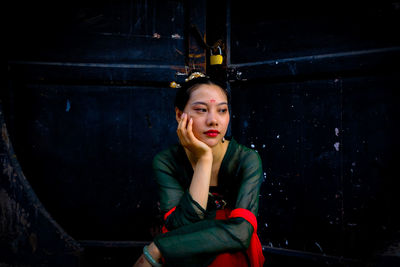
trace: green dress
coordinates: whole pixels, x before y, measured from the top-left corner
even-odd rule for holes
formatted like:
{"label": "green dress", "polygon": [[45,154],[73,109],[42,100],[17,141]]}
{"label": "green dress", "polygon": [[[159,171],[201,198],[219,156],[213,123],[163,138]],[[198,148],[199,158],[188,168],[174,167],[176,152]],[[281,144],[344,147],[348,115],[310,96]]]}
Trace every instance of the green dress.
{"label": "green dress", "polygon": [[257,216],[260,186],[263,180],[263,174],[261,160],[257,152],[237,143],[233,138],[229,143],[218,174],[218,193],[223,196],[223,205],[210,193],[206,211],[193,199],[188,191],[193,175],[193,169],[183,147],[177,144],[157,154],[153,161],[153,169],[155,178],[159,188],[160,206],[163,215],[176,206],[175,211],[168,216],[165,225],[169,232],[157,236],[154,241],[165,259],[165,266],[208,266],[219,253],[245,251],[249,245],[253,229],[249,222],[242,218],[232,218],[225,220],[215,220],[216,210],[223,207],[228,209],[243,208],[249,210]]}

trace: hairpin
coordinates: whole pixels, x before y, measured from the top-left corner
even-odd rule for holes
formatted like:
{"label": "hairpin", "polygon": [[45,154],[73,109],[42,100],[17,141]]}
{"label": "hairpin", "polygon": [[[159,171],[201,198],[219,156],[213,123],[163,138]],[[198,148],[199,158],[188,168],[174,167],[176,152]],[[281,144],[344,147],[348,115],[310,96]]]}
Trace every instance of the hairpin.
{"label": "hairpin", "polygon": [[[185,82],[187,82],[200,77],[202,78],[207,77],[206,75],[200,72],[194,72],[190,74],[188,78],[185,79]],[[173,80],[170,84],[170,87],[173,88],[181,88],[181,85],[178,83],[174,81]]]}
{"label": "hairpin", "polygon": [[185,79],[185,82],[187,82],[196,78],[203,77],[201,78],[206,77],[206,75],[200,72],[193,72],[189,77]]}

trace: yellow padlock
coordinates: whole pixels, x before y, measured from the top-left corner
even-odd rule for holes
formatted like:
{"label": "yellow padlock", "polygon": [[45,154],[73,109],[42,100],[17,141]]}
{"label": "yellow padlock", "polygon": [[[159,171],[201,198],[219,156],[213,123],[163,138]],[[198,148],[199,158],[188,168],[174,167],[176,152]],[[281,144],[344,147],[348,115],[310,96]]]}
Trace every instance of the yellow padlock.
{"label": "yellow padlock", "polygon": [[211,48],[210,64],[211,65],[221,65],[223,61],[223,58],[221,49],[218,45],[219,53],[218,55],[213,55],[212,49]]}

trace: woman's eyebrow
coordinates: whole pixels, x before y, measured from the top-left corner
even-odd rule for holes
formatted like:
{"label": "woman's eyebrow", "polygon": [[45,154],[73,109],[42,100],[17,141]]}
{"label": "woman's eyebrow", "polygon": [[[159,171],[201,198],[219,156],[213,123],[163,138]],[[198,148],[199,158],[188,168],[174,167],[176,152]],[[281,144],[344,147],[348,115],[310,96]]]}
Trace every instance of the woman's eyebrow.
{"label": "woman's eyebrow", "polygon": [[[190,105],[198,105],[196,104],[206,105],[207,107],[207,103],[206,102],[198,101],[196,102],[194,102]],[[218,104],[217,105],[217,106],[224,105],[228,105],[228,103],[226,102],[222,102]]]}

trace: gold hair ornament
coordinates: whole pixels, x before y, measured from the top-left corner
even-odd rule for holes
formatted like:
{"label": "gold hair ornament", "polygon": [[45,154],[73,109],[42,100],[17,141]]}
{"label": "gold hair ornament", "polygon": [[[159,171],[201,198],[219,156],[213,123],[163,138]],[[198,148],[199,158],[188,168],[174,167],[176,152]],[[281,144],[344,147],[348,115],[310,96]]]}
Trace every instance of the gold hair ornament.
{"label": "gold hair ornament", "polygon": [[[206,75],[200,72],[194,72],[190,74],[188,78],[185,79],[185,82],[187,82],[200,77],[202,78],[207,77]],[[173,80],[170,84],[170,87],[173,88],[181,88],[181,85],[178,83],[174,81]]]}
{"label": "gold hair ornament", "polygon": [[173,88],[179,88],[182,86],[174,81],[173,80],[170,84],[170,87]]}
{"label": "gold hair ornament", "polygon": [[200,72],[193,72],[189,77],[185,79],[185,82],[187,82],[196,78],[202,77],[206,77],[206,75]]}

